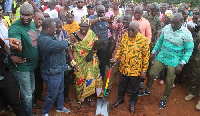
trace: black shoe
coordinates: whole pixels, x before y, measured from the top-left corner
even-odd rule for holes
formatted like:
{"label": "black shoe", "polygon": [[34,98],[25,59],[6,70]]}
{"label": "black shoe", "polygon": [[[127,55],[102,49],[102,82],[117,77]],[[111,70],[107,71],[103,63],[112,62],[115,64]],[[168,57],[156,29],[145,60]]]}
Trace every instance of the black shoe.
{"label": "black shoe", "polygon": [[41,97],[37,100],[44,101],[45,101],[45,98],[43,97]]}
{"label": "black shoe", "polygon": [[33,108],[36,109],[41,109],[41,105],[40,107],[37,103],[35,104],[33,104]]}
{"label": "black shoe", "polygon": [[130,111],[132,114],[135,113],[135,105],[133,104],[131,105],[130,106]]}
{"label": "black shoe", "polygon": [[121,101],[116,101],[112,106],[112,108],[114,108],[118,107],[118,105],[123,103],[123,101],[119,102]]}
{"label": "black shoe", "polygon": [[110,93],[110,90],[107,90],[105,94],[105,97],[109,97]]}
{"label": "black shoe", "polygon": [[146,92],[145,90],[140,92],[139,92],[138,96],[150,95],[150,92]]}
{"label": "black shoe", "polygon": [[159,105],[159,109],[164,109],[164,108],[166,105],[166,100],[161,100]]}
{"label": "black shoe", "polygon": [[70,99],[69,98],[65,98],[64,100],[68,105],[70,103]]}

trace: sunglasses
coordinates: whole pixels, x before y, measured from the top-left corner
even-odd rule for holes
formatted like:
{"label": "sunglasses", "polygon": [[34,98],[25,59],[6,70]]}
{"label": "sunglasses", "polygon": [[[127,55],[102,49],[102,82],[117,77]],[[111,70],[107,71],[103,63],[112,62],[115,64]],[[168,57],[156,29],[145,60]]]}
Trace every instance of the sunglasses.
{"label": "sunglasses", "polygon": [[78,1],[77,3],[84,3],[82,1]]}

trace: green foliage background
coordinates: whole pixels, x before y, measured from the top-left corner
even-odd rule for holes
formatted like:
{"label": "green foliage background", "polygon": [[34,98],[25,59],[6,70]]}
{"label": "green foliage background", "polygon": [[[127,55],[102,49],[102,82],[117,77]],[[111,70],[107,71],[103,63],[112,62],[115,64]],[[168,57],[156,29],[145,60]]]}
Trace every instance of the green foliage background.
{"label": "green foliage background", "polygon": [[[160,3],[167,2],[169,4],[175,4],[186,3],[191,2],[192,3],[192,7],[194,7],[198,5],[200,5],[200,0],[132,0],[135,2],[137,2],[137,3],[149,1],[150,3],[155,2]],[[133,1],[131,0],[129,0],[131,1]]]}

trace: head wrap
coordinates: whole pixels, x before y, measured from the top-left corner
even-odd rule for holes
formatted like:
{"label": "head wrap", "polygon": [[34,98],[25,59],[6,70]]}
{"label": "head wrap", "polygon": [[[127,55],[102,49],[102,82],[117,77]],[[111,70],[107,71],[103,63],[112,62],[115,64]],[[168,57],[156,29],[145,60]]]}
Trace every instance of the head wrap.
{"label": "head wrap", "polygon": [[70,16],[70,15],[74,16],[73,10],[70,11],[65,13],[65,16]]}
{"label": "head wrap", "polygon": [[169,17],[171,20],[172,16],[172,11],[170,10],[166,10],[165,13],[165,15]]}
{"label": "head wrap", "polygon": [[85,24],[83,23],[90,25],[90,22],[88,17],[87,19],[85,14],[81,19],[79,24]]}

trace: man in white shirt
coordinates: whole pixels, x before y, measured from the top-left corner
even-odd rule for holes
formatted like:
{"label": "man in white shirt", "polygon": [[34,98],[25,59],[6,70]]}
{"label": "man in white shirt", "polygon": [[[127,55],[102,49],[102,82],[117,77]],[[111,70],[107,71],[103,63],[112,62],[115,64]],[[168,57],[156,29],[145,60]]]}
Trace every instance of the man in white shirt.
{"label": "man in white shirt", "polygon": [[80,22],[81,17],[84,17],[82,16],[87,15],[87,9],[85,5],[84,7],[84,0],[78,0],[77,3],[77,7],[73,8],[74,16],[74,20],[78,22]]}
{"label": "man in white shirt", "polygon": [[9,48],[9,41],[8,40],[4,40],[5,39],[6,38],[8,38],[8,25],[5,19],[1,18],[3,17],[3,11],[1,5],[0,8],[0,37],[5,43]]}
{"label": "man in white shirt", "polygon": [[56,1],[54,0],[49,0],[48,7],[49,8],[45,10],[44,13],[48,13],[51,19],[52,18],[58,18],[58,10],[57,12],[55,5],[56,7]]}

